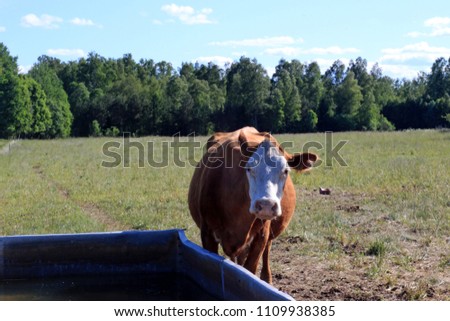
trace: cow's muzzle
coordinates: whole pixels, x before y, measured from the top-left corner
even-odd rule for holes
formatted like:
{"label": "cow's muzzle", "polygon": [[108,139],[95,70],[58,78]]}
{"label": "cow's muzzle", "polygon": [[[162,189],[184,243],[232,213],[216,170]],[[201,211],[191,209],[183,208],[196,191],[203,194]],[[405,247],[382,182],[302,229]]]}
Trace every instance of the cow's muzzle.
{"label": "cow's muzzle", "polygon": [[269,220],[274,219],[280,216],[281,215],[281,211],[279,203],[277,201],[269,199],[260,199],[255,202],[252,214],[261,219]]}

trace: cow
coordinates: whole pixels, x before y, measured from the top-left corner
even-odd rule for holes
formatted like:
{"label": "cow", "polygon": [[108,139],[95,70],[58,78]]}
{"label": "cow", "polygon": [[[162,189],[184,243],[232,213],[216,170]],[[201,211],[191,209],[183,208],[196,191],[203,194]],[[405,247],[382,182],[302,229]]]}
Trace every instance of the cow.
{"label": "cow", "polygon": [[290,171],[304,172],[310,169],[319,158],[314,153],[287,153],[271,134],[260,132],[250,126],[235,131],[215,133],[207,142],[204,156],[196,167],[189,187],[188,200],[190,214],[200,230],[202,246],[211,252],[218,253],[220,243],[225,254],[251,272],[255,274],[261,257],[263,257],[260,278],[270,284],[272,277],[269,261],[269,254],[273,240],[285,230],[292,218],[296,203],[296,195],[294,186],[290,176]]}

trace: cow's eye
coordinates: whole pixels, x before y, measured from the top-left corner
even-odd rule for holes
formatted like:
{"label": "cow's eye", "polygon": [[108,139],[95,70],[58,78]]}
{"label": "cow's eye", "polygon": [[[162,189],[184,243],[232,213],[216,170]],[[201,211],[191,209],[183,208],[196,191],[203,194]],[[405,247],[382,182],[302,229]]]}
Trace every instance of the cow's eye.
{"label": "cow's eye", "polygon": [[284,175],[287,176],[289,172],[288,168],[287,170],[286,168],[283,172]]}

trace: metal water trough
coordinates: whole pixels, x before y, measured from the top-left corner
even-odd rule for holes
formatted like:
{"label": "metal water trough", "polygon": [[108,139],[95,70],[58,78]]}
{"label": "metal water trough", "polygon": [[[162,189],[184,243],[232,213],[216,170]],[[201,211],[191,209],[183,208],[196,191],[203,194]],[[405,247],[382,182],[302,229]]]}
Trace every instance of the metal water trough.
{"label": "metal water trough", "polygon": [[182,230],[167,230],[165,231],[132,231],[105,233],[74,234],[0,237],[0,300],[176,300],[293,300],[293,298],[262,281],[245,269],[218,255],[209,252],[188,240]]}

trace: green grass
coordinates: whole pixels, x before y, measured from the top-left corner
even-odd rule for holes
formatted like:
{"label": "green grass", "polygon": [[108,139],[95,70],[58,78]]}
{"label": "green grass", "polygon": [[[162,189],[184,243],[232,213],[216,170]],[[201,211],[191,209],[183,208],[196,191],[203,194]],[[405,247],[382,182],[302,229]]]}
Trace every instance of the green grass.
{"label": "green grass", "polygon": [[[414,270],[414,262],[420,261],[424,251],[441,248],[436,255],[436,264],[442,269],[448,269],[448,253],[443,255],[450,229],[450,132],[427,130],[383,133],[337,133],[333,135],[333,148],[341,139],[349,142],[339,151],[348,166],[343,166],[334,161],[332,166],[322,165],[306,174],[293,176],[298,195],[296,212],[292,222],[281,238],[299,236],[303,241],[296,251],[300,254],[335,260],[350,256],[356,266],[366,266],[368,274],[382,276],[387,267],[392,266],[407,270]],[[112,160],[102,154],[102,145],[111,138],[56,140],[24,140],[12,146],[11,152],[0,156],[0,235],[107,231],[113,229],[156,229],[183,228],[192,241],[199,243],[199,232],[189,214],[187,203],[187,194],[193,167],[188,164],[184,169],[173,165],[174,151],[170,149],[169,166],[163,168],[139,167],[137,149],[132,147],[130,167],[104,168],[101,162]],[[319,142],[324,148],[314,150],[326,161],[325,133],[298,135],[276,135],[280,142],[293,141],[292,151],[299,151],[306,142]],[[148,141],[153,141],[156,148],[154,159],[161,160],[161,144],[172,139],[161,137],[144,137],[132,141],[140,141],[146,146]],[[331,188],[331,196],[319,195],[319,187]],[[203,150],[197,149],[193,159],[199,160]],[[180,158],[193,160],[182,149]],[[207,137],[199,137],[202,145]],[[0,147],[7,141],[0,141]]]}
{"label": "green grass", "polygon": [[9,141],[5,140],[0,139],[0,149],[7,144],[7,143]]}
{"label": "green grass", "polygon": [[[90,139],[44,140],[25,140],[13,146],[12,153],[0,156],[1,216],[4,220],[0,227],[0,234],[64,232],[102,229],[90,219],[70,218],[81,211],[79,204],[94,204],[126,226],[157,229],[173,227],[188,228],[193,227],[186,205],[186,196],[193,169],[188,163],[184,169],[173,165],[173,151],[170,149],[169,166],[164,168],[151,168],[145,161],[145,168],[138,167],[137,148],[131,148],[131,167],[103,168],[100,163],[112,160],[102,154],[102,146],[109,138]],[[388,133],[338,133],[333,135],[333,145],[342,139],[349,142],[339,151],[348,166],[342,166],[334,162],[330,168],[324,164],[307,174],[293,176],[299,195],[296,215],[292,226],[288,232],[292,234],[303,234],[308,239],[337,231],[346,234],[370,222],[370,228],[381,235],[385,232],[384,225],[398,224],[414,233],[435,236],[449,235],[450,170],[450,133],[435,131],[412,131]],[[291,150],[300,150],[305,142],[315,141],[325,146],[325,134],[309,134],[305,135],[277,135],[279,141],[292,141],[294,146]],[[153,141],[156,148],[172,138],[145,137],[137,140],[146,146],[148,141]],[[333,194],[328,197],[317,193],[318,187],[329,187]],[[325,147],[315,151],[325,160]],[[203,152],[199,147],[194,157],[197,161]],[[161,149],[153,156],[156,161],[161,159]],[[180,158],[187,159],[186,155],[182,149]],[[65,221],[71,222],[66,230]]]}
{"label": "green grass", "polygon": [[[101,166],[103,160],[109,160],[102,153],[102,146],[109,138],[95,139],[39,140],[20,141],[20,146],[15,145],[11,153],[0,156],[0,222],[0,235],[20,234],[107,231],[109,227],[86,213],[85,206],[92,204],[126,229],[138,228],[145,229],[186,228],[193,232],[195,225],[188,215],[186,197],[192,168],[180,168],[173,166],[157,169],[148,167],[138,168],[136,150],[132,149],[131,168],[105,168]],[[144,138],[140,141],[155,140],[158,147],[160,141],[170,139],[158,138]]]}

